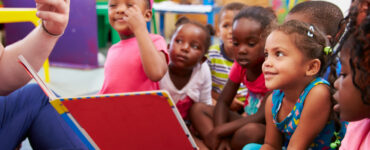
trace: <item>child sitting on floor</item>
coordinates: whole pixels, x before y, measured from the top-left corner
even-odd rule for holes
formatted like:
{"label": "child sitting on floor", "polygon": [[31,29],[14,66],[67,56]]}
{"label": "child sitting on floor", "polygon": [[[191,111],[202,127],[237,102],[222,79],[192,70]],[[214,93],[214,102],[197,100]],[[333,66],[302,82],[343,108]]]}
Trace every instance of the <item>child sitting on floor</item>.
{"label": "child sitting on floor", "polygon": [[160,88],[168,91],[173,99],[183,119],[187,119],[189,108],[196,102],[201,102],[207,105],[212,105],[211,90],[211,77],[210,70],[207,63],[203,63],[206,59],[205,55],[207,52],[211,42],[211,37],[213,30],[204,26],[197,22],[191,21],[186,18],[180,18],[176,24],[177,28],[169,45],[170,59],[170,63],[168,67],[168,71],[160,82]]}
{"label": "child sitting on floor", "polygon": [[[208,57],[208,63],[210,67],[212,76],[212,97],[215,103],[224,87],[228,79],[229,73],[234,61],[234,56],[232,36],[232,25],[234,17],[245,5],[241,3],[233,2],[235,3],[230,3],[223,7],[220,12],[218,18],[218,26],[216,27],[218,35],[221,39],[221,44],[216,44],[211,46],[209,50]],[[243,112],[243,107],[247,90],[244,84],[241,84],[237,94],[231,106],[231,110]]]}
{"label": "child sitting on floor", "polygon": [[[205,105],[201,104],[193,105],[190,112],[190,118],[193,126],[199,134],[199,136],[209,148],[214,149],[226,149],[224,148],[240,149],[246,144],[252,142],[263,142],[265,130],[264,119],[264,106],[264,97],[268,91],[265,86],[262,71],[262,64],[264,60],[264,48],[266,37],[276,22],[276,16],[272,10],[260,7],[254,6],[242,9],[234,18],[232,27],[233,47],[234,45],[235,62],[230,71],[229,78],[219,98],[215,107]],[[248,93],[246,97],[246,102],[245,111],[248,116],[244,117],[230,110],[230,106],[242,82],[248,89]]]}
{"label": "child sitting on floor", "polygon": [[369,91],[370,80],[369,76],[370,68],[369,63],[370,65],[370,24],[369,5],[369,1],[364,0],[354,1],[349,15],[350,21],[349,26],[347,26],[348,31],[343,43],[338,43],[343,46],[340,53],[340,59],[342,66],[340,76],[333,85],[337,90],[333,97],[338,101],[338,104],[334,106],[334,110],[339,111],[340,113],[340,118],[350,122],[348,126],[346,134],[342,142],[336,141],[333,146],[337,148],[340,144],[340,150],[347,150],[352,149],[365,150],[370,149],[370,102]]}
{"label": "child sitting on floor", "polygon": [[163,77],[167,70],[167,62],[168,58],[166,41],[161,36],[157,35],[149,34],[145,23],[150,20],[152,15],[151,7],[152,7],[153,0],[109,0],[108,5],[109,21],[111,25],[119,34],[121,38],[121,41],[111,47],[108,52],[105,64],[105,69],[104,73],[105,77],[103,86],[99,93],[102,94],[110,93],[131,92],[137,91],[158,90],[159,88],[158,81]]}
{"label": "child sitting on floor", "polygon": [[[325,66],[331,53],[330,44],[326,37],[318,28],[296,20],[292,20],[285,23],[270,33],[266,41],[265,52],[266,58],[262,69],[265,76],[266,87],[274,90],[267,100],[265,105],[266,127],[265,143],[260,149],[279,149],[283,148],[292,149],[328,149],[335,132],[334,121],[330,115],[334,112],[330,110],[332,105],[329,82],[317,76],[324,74]],[[248,144],[244,149],[253,149]],[[254,148],[259,149],[260,145]]]}

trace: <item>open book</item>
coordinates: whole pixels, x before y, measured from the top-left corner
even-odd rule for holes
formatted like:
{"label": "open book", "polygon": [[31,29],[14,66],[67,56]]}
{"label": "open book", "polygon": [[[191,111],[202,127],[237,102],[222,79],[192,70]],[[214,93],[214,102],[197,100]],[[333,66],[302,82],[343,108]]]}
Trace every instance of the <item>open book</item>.
{"label": "open book", "polygon": [[198,149],[194,141],[181,116],[168,93],[165,91],[152,91],[101,95],[61,98],[56,97],[54,93],[49,89],[45,83],[37,74],[23,56],[19,56],[19,61],[30,75],[38,83],[45,93],[50,98],[50,102],[55,109],[74,131],[89,149],[123,149],[136,150],[134,149],[183,150]]}

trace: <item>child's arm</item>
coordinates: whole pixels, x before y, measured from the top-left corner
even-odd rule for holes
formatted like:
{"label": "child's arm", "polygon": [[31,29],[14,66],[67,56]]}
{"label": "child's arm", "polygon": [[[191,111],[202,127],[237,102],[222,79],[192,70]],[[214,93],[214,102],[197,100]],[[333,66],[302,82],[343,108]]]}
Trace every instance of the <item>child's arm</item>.
{"label": "child's arm", "polygon": [[153,81],[159,81],[164,76],[167,71],[167,67],[166,56],[163,52],[158,51],[154,45],[149,35],[146,25],[146,21],[150,21],[150,18],[144,18],[142,14],[142,10],[136,5],[135,5],[131,7],[125,12],[126,15],[124,19],[127,21],[130,27],[137,39],[140,50],[141,60],[143,65],[144,71],[148,78]]}
{"label": "child's arm", "polygon": [[42,65],[51,52],[60,36],[54,36],[49,34],[49,33],[56,34],[62,34],[67,26],[69,18],[69,0],[56,0],[52,1],[46,0],[36,0],[37,8],[37,16],[42,19],[45,28],[43,29],[41,25],[37,27],[23,39],[15,43],[4,48],[0,43],[0,95],[5,95],[24,85],[31,79],[24,69],[17,61],[19,55],[23,55],[37,72],[40,69]]}
{"label": "child's arm", "polygon": [[323,84],[320,84],[311,89],[306,98],[299,123],[295,131],[292,136],[287,149],[307,149],[313,141],[322,130],[328,122],[331,110],[331,105],[329,87]]}
{"label": "child's arm", "polygon": [[229,79],[228,80],[225,86],[218,99],[217,103],[215,107],[214,114],[214,123],[216,127],[225,123],[228,119],[228,115],[230,110],[229,107],[235,96],[240,85],[239,83],[235,83]]}
{"label": "child's arm", "polygon": [[264,145],[262,145],[261,150],[280,149],[281,149],[282,145],[282,135],[278,130],[274,124],[273,122],[272,113],[272,95],[273,94],[269,95],[266,101],[265,109],[266,127],[266,131],[265,136]]}
{"label": "child's arm", "polygon": [[[266,97],[261,101],[261,105],[257,112],[254,114],[246,117],[242,117],[239,119],[229,122],[223,124],[215,127],[214,132],[216,132],[218,137],[224,137],[229,136],[235,133],[236,131],[237,130],[248,123],[264,123],[265,119],[265,109]],[[228,111],[227,113],[226,111],[226,115],[230,115],[230,111]],[[269,95],[268,93],[267,95]],[[216,109],[215,111],[217,111]]]}

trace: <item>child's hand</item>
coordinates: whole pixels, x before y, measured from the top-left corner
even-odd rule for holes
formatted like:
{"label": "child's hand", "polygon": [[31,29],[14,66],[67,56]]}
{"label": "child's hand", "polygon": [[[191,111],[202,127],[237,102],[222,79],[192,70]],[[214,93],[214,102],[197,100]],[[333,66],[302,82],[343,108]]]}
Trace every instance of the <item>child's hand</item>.
{"label": "child's hand", "polygon": [[212,150],[216,150],[220,143],[221,142],[217,135],[216,130],[213,130],[205,137],[204,142],[207,146],[208,147]]}
{"label": "child's hand", "polygon": [[62,34],[67,26],[69,18],[69,10],[70,0],[35,0],[36,4],[37,12],[37,17],[41,18],[44,26],[47,31],[52,34],[58,35]]}
{"label": "child's hand", "polygon": [[221,141],[219,146],[218,146],[217,150],[231,150],[230,143],[228,140],[225,139]]}
{"label": "child's hand", "polygon": [[136,32],[134,31],[145,30],[146,30],[146,22],[144,17],[142,13],[142,10],[137,5],[133,5],[133,6],[128,8],[125,12],[123,19],[128,23],[129,27],[134,34]]}
{"label": "child's hand", "polygon": [[236,96],[230,106],[230,109],[233,111],[238,111],[243,108],[244,105],[243,102],[242,102],[236,98],[238,97]]}

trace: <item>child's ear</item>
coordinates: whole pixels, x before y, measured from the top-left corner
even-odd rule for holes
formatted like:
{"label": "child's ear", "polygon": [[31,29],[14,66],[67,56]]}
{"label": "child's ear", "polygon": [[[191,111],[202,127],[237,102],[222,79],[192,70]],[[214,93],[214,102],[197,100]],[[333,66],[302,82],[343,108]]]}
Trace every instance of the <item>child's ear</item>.
{"label": "child's ear", "polygon": [[318,59],[314,59],[310,61],[309,61],[307,65],[308,65],[306,71],[306,76],[314,76],[319,73],[321,64],[321,61]]}
{"label": "child's ear", "polygon": [[151,9],[146,9],[144,13],[144,18],[146,22],[149,22],[152,18],[153,13]]}

